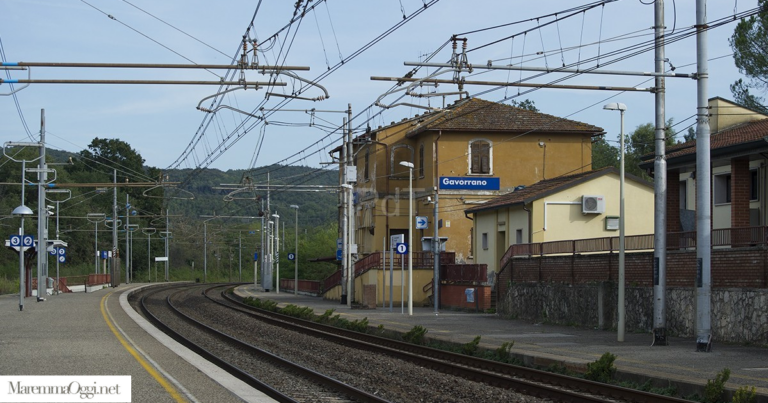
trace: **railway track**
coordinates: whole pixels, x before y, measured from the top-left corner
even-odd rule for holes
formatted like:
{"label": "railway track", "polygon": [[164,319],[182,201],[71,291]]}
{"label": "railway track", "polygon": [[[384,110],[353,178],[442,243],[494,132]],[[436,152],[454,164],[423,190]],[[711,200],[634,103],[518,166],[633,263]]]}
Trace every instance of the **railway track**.
{"label": "railway track", "polygon": [[[282,358],[269,352],[232,337],[201,322],[184,313],[176,306],[174,301],[179,300],[182,294],[199,293],[199,289],[190,289],[186,287],[163,287],[148,292],[140,299],[140,305],[143,312],[154,324],[179,342],[248,384],[280,402],[383,402],[387,401]],[[253,366],[240,366],[232,362],[248,362],[245,356],[251,357],[257,362],[258,374],[252,373]],[[168,325],[168,312],[183,320],[187,324],[186,329],[174,320],[174,325]],[[200,344],[204,338],[199,334],[195,339],[182,335],[196,332],[203,332],[213,339]],[[270,374],[270,378],[280,380],[277,387],[267,383],[256,376],[263,377],[265,373]],[[167,312],[159,313],[158,307],[164,303],[168,306]],[[285,379],[292,380],[286,384]]]}
{"label": "railway track", "polygon": [[[219,341],[202,340],[205,343],[220,344],[225,347],[189,347],[196,351],[203,349],[204,356],[231,372],[235,370],[230,368],[218,351],[243,351],[236,354],[263,356],[249,350],[256,349],[272,355],[291,356],[290,348],[275,344],[259,347],[252,345],[264,343],[271,333],[261,331],[264,326],[281,328],[285,343],[291,344],[295,332],[312,336],[299,343],[318,348],[325,359],[300,358],[287,358],[288,361],[312,361],[308,366],[317,367],[321,361],[332,362],[355,356],[354,349],[376,357],[360,359],[369,363],[347,370],[355,375],[325,375],[327,379],[347,378],[342,384],[357,383],[354,389],[362,392],[362,396],[345,395],[340,401],[465,401],[470,399],[477,402],[506,400],[513,401],[611,402],[687,402],[682,400],[517,366],[496,362],[332,327],[257,309],[241,302],[239,298],[226,291],[231,285],[220,285],[203,289],[201,286],[165,291],[165,298],[175,317],[182,318],[188,328],[180,332],[202,331]],[[377,372],[388,359],[394,363],[384,365],[384,372],[395,367],[394,375],[411,373],[411,366],[440,375],[413,375],[411,381],[366,375],[363,371]],[[265,383],[260,375],[237,375],[254,386]],[[401,394],[393,393],[383,383],[396,383],[395,388],[406,390]],[[247,323],[249,331],[237,332],[233,323]],[[342,347],[346,352],[333,353],[330,345]],[[195,345],[195,340],[179,341],[186,345]],[[483,384],[488,385],[474,390],[471,384]],[[143,305],[158,304],[157,297],[153,297],[149,303]],[[307,401],[298,396],[285,401]],[[317,369],[309,371],[326,373],[334,370]],[[283,359],[279,358],[257,358],[268,361]],[[310,392],[315,395],[334,392]],[[512,399],[504,393],[516,393]],[[433,379],[437,388],[430,389]],[[163,322],[162,318],[154,318],[155,322]],[[456,385],[450,391],[446,385]],[[407,393],[409,389],[415,389],[414,393]],[[222,319],[231,315],[233,319]],[[286,374],[282,378],[296,375]],[[467,389],[475,392],[464,393]],[[179,340],[182,336],[172,336]]]}

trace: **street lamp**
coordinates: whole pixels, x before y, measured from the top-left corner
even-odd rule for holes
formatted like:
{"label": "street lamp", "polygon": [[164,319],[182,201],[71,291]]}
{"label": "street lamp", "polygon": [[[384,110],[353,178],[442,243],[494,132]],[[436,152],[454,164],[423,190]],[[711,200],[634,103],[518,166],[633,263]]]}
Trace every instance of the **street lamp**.
{"label": "street lamp", "polygon": [[280,216],[277,214],[271,214],[274,219],[274,225],[276,237],[274,237],[274,256],[273,261],[275,262],[276,278],[276,284],[275,289],[277,294],[279,294],[280,288],[279,266],[280,260],[279,254],[280,252],[280,245],[279,220]]}
{"label": "street lamp", "polygon": [[412,268],[413,245],[412,238],[413,214],[413,174],[414,164],[406,161],[401,161],[399,164],[409,169],[409,225],[408,246],[409,250],[408,269],[408,314],[413,316],[413,292],[412,281],[413,283]]}
{"label": "street lamp", "polygon": [[148,236],[148,246],[147,250],[148,260],[148,282],[151,282],[151,235],[156,232],[156,228],[152,227],[142,228],[142,233]]}
{"label": "street lamp", "polygon": [[[22,240],[19,245],[19,259],[20,281],[19,310],[23,312],[24,298],[26,289],[25,288],[25,280],[24,257],[25,250],[23,245],[24,229],[24,217],[34,215],[34,212],[28,207],[23,204],[23,189],[22,191],[22,205],[18,206],[12,211],[12,215],[21,218],[19,234]],[[22,182],[22,184],[22,190],[24,187]]]}
{"label": "street lamp", "polygon": [[[60,200],[55,200],[56,206],[56,240],[60,242],[59,225],[59,206],[60,202],[65,202],[71,199],[71,190],[67,189],[47,189],[45,194],[54,193],[65,193],[68,195],[66,199]],[[58,254],[55,256],[56,260],[56,294],[59,295],[60,284],[59,257]],[[49,199],[48,199],[50,201],[54,201]]]}
{"label": "street lamp", "polygon": [[133,252],[133,247],[132,243],[133,239],[133,232],[139,229],[139,224],[126,224],[126,235],[128,247],[127,246],[126,261],[127,261],[126,268],[127,274],[126,272],[127,283],[130,283],[133,279],[133,274],[132,270],[133,264],[132,256]]}
{"label": "street lamp", "polygon": [[95,269],[94,274],[99,274],[99,261],[98,238],[98,223],[104,221],[106,218],[104,213],[88,213],[86,216],[87,220],[95,224],[95,239],[94,243],[95,247]]}
{"label": "street lamp", "polygon": [[[169,280],[169,267],[168,263],[169,255],[168,243],[170,238],[172,238],[172,232],[168,231],[160,231],[159,234],[161,238],[165,239],[165,280],[167,283]],[[166,224],[166,228],[168,228],[167,223]]]}
{"label": "street lamp", "polygon": [[298,217],[299,205],[290,205],[290,208],[295,208],[295,248],[294,259],[295,265],[294,288],[294,295],[298,295]]}
{"label": "street lamp", "polygon": [[620,111],[620,120],[621,124],[620,133],[620,201],[619,224],[619,276],[618,299],[618,320],[617,341],[624,342],[625,324],[625,199],[624,193],[625,177],[625,168],[624,155],[625,151],[624,128],[624,113],[627,108],[625,104],[621,103],[609,103],[604,105],[603,109],[608,110],[616,110]]}

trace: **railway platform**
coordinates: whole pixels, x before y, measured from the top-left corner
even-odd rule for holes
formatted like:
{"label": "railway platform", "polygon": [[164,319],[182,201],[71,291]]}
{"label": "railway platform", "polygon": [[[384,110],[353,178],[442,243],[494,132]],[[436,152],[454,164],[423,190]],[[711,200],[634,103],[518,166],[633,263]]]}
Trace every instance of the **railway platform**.
{"label": "railway platform", "polygon": [[[0,295],[0,375],[131,375],[132,402],[266,402],[272,400],[187,350],[151,326],[130,307],[127,298],[128,292],[148,284],[130,284],[89,293],[53,295],[43,302],[36,302],[34,297],[26,298],[24,311],[18,311],[18,295]],[[627,333],[624,342],[617,342],[615,332],[502,319],[495,315],[443,310],[435,314],[433,308],[414,307],[412,316],[407,314],[407,307],[396,306],[372,309],[351,309],[335,301],[285,292],[265,292],[252,285],[241,285],[235,291],[240,295],[272,300],[281,305],[291,304],[310,307],[319,315],[330,309],[350,320],[367,318],[371,326],[405,333],[419,324],[428,330],[427,337],[464,344],[481,335],[480,347],[495,349],[505,342],[515,342],[510,352],[528,364],[544,367],[558,365],[577,370],[596,360],[606,351],[616,355],[617,376],[640,383],[652,378],[657,385],[677,387],[681,395],[686,396],[699,389],[725,367],[732,371],[726,387],[732,391],[742,386],[754,386],[759,394],[757,402],[768,402],[768,348],[715,343],[710,353],[696,353],[694,339],[671,338],[668,347],[650,347],[651,334]]]}
{"label": "railway platform", "polygon": [[271,398],[254,389],[183,347],[149,324],[130,307],[127,298],[128,292],[148,284],[129,284],[88,293],[71,293],[48,296],[46,301],[37,303],[34,297],[26,298],[23,311],[18,310],[19,295],[0,295],[0,375],[54,375],[77,376],[104,375],[127,375],[131,377],[131,402],[274,402]]}
{"label": "railway platform", "polygon": [[496,349],[506,342],[515,342],[510,353],[529,365],[543,367],[556,365],[583,372],[587,364],[595,361],[606,352],[616,355],[617,378],[641,384],[651,379],[657,386],[675,386],[682,397],[699,392],[705,384],[726,367],[732,371],[725,389],[734,390],[742,386],[755,387],[759,402],[768,402],[768,348],[762,347],[724,344],[714,341],[712,351],[707,353],[695,351],[696,344],[693,338],[669,338],[668,346],[651,346],[652,334],[626,333],[624,342],[618,342],[616,332],[503,319],[494,314],[441,310],[435,315],[433,307],[413,307],[413,315],[408,315],[408,309],[399,304],[373,309],[359,309],[317,297],[302,295],[294,295],[292,291],[266,292],[253,285],[243,285],[236,289],[236,294],[275,301],[281,306],[291,304],[313,308],[315,314],[321,314],[330,309],[348,320],[367,318],[370,326],[402,332],[406,332],[419,325],[427,329],[426,337],[461,344],[469,343],[477,336],[481,336],[480,347]]}

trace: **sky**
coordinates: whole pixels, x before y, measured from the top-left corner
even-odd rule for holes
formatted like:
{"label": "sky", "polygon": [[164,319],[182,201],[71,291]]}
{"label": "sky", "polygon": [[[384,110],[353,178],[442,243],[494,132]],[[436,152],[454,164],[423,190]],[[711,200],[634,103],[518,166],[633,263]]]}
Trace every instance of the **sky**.
{"label": "sky", "polygon": [[[468,61],[476,66],[509,64],[551,68],[580,63],[582,70],[600,65],[603,69],[629,71],[654,71],[654,51],[647,45],[653,39],[654,7],[637,0],[617,0],[570,17],[566,9],[592,3],[587,1],[453,0],[415,0],[383,1],[331,0],[308,3],[317,6],[285,30],[294,14],[294,1],[110,0],[1,0],[0,5],[0,38],[5,62],[141,63],[154,64],[230,64],[245,34],[260,41],[259,65],[309,66],[309,71],[294,71],[302,80],[318,80],[330,97],[321,101],[292,99],[289,103],[267,92],[290,94],[304,83],[282,74],[277,79],[288,86],[230,91],[215,98],[221,108],[214,115],[195,109],[199,105],[211,107],[211,97],[222,89],[215,85],[30,84],[10,96],[9,84],[0,84],[0,141],[31,141],[23,122],[36,142],[39,137],[41,110],[45,110],[47,146],[78,153],[95,138],[118,138],[128,143],[144,157],[147,165],[163,168],[193,168],[244,169],[277,163],[320,167],[330,161],[329,151],[340,143],[340,133],[330,133],[346,115],[342,113],[351,105],[356,133],[424,112],[408,105],[386,109],[371,105],[394,87],[392,83],[370,80],[371,76],[401,77],[413,69],[403,62],[417,62],[438,51],[430,62],[447,63],[451,56],[451,45],[441,48],[455,33],[467,39]],[[626,103],[625,132],[654,121],[654,96],[647,92],[629,92],[547,89],[534,90],[467,85],[469,95],[492,101],[532,99],[541,112],[599,126],[607,130],[606,138],[616,143],[620,129],[618,113],[602,109],[606,102]],[[29,71],[10,73],[13,79],[46,79],[218,81],[227,74],[225,70],[179,69],[118,69],[34,67]],[[708,31],[709,97],[732,98],[728,85],[742,77],[734,65],[728,41],[736,24],[732,23]],[[666,117],[674,119],[681,138],[696,112],[696,82],[688,77],[666,79]],[[695,21],[695,1],[665,1],[667,36],[689,32]],[[639,87],[653,87],[650,77],[582,74],[561,83],[573,85]],[[695,35],[667,45],[665,54],[678,73],[695,73],[696,49]],[[468,80],[507,82],[528,78],[530,83],[548,83],[565,75],[476,70],[460,73]],[[757,0],[709,0],[706,20],[711,21],[756,8]],[[403,91],[383,97],[383,103],[403,102],[435,107],[457,100],[455,95],[399,99]],[[644,43],[650,50],[620,62],[611,52]],[[457,91],[455,84],[418,88],[420,93]],[[245,70],[246,81],[268,81],[271,76]],[[362,48],[400,22],[404,24],[361,53]],[[300,95],[309,98],[324,96],[322,88],[310,87]],[[413,75],[420,78],[435,72],[435,68],[422,68]],[[266,109],[266,121],[234,110],[261,115],[259,108]],[[236,80],[242,73],[233,71],[228,77]],[[451,79],[451,72],[437,78]],[[327,73],[343,60],[341,67]],[[312,108],[324,112],[307,113]]]}

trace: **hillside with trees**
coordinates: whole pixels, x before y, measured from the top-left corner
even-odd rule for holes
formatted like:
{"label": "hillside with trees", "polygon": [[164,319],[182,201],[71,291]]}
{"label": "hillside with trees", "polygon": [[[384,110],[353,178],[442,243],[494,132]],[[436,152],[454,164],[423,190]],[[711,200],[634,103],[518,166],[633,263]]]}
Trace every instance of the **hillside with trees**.
{"label": "hillside with trees", "polygon": [[[326,189],[310,192],[296,192],[281,185],[319,185],[334,186],[338,184],[338,171],[294,166],[266,166],[247,171],[206,169],[191,175],[191,170],[173,170],[165,172],[146,165],[139,152],[121,140],[95,138],[87,149],[75,154],[57,150],[47,150],[47,161],[56,172],[56,183],[63,189],[69,189],[72,194],[48,194],[46,204],[55,205],[59,201],[58,222],[59,238],[68,243],[66,264],[60,265],[61,277],[90,274],[96,270],[95,243],[98,237],[98,251],[110,250],[112,246],[112,222],[118,223],[118,246],[123,259],[127,250],[125,224],[132,224],[132,268],[135,281],[148,281],[154,257],[165,256],[165,245],[160,233],[170,232],[169,253],[172,279],[194,280],[203,276],[204,260],[208,263],[208,281],[253,281],[253,253],[260,249],[261,219],[209,219],[205,232],[202,215],[258,217],[266,212],[267,190],[241,191],[234,195],[222,188],[249,184],[260,185],[269,184],[278,187],[269,193],[270,213],[281,215],[280,233],[282,262],[287,262],[286,251],[294,251],[294,223],[296,211],[290,205],[299,205],[299,246],[300,278],[321,279],[337,269],[334,263],[314,263],[309,261],[334,255],[337,235],[337,194]],[[0,161],[0,175],[4,184],[0,186],[0,235],[5,239],[18,232],[19,219],[9,213],[21,203],[21,164],[4,157]],[[18,292],[18,255],[9,249],[0,254],[0,292]],[[36,174],[27,172],[24,205],[36,212],[37,198]],[[37,167],[38,149],[26,148],[12,151],[16,161],[27,160],[27,168]],[[36,234],[37,218],[25,219],[25,234]],[[49,219],[49,239],[56,239],[56,211]],[[117,184],[117,218],[113,220],[114,180]],[[179,182],[180,186],[155,186],[161,179],[165,182]],[[88,214],[104,214],[99,218],[88,220]],[[55,265],[51,259],[50,275],[55,277]]]}

